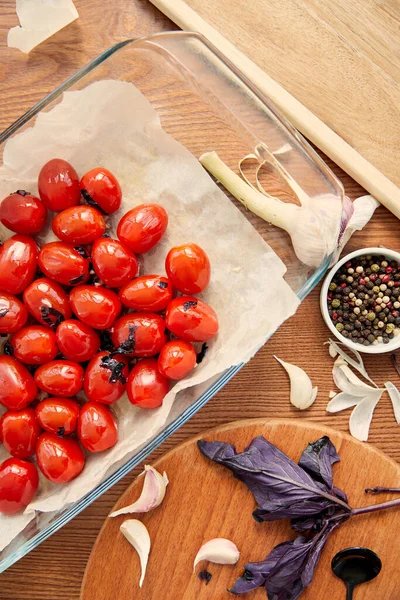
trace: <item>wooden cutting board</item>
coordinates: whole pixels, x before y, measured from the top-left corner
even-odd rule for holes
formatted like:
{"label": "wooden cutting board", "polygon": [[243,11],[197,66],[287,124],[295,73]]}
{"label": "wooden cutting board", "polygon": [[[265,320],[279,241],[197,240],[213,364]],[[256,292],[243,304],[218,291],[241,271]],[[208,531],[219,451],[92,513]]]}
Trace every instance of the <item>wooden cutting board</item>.
{"label": "wooden cutting board", "polygon": [[302,0],[234,0],[149,0],[182,29],[201,33],[224,54],[275,104],[294,126],[354,179],[400,218],[400,177],[398,166],[400,155],[400,70],[398,66],[400,54],[400,4],[395,0]]}
{"label": "wooden cutting board", "polygon": [[[256,523],[252,517],[255,504],[252,494],[228,470],[209,461],[200,454],[196,443],[198,439],[219,440],[232,443],[241,451],[255,436],[263,435],[297,461],[306,444],[328,434],[341,456],[342,462],[334,466],[335,485],[347,491],[351,505],[357,507],[387,500],[389,496],[372,497],[364,494],[364,487],[379,485],[400,487],[400,466],[375,448],[360,442],[343,433],[307,421],[254,419],[236,422],[208,431],[171,451],[153,465],[161,472],[166,471],[170,481],[163,504],[147,515],[124,515],[106,520],[96,542],[87,566],[81,592],[81,600],[228,600],[233,597],[226,591],[242,573],[245,562],[262,560],[277,543],[294,538],[288,522]],[[400,593],[398,558],[400,550],[400,517],[392,510],[356,517],[336,530],[328,540],[312,584],[301,596],[302,600],[314,600],[324,597],[329,589],[329,600],[343,600],[345,593],[344,585],[330,572],[330,561],[336,552],[348,546],[366,546],[378,553],[384,566],[377,579],[358,588],[355,597],[359,600],[398,600]],[[194,558],[201,545],[214,537],[225,537],[235,542],[241,552],[239,563],[233,567],[202,563],[197,568],[197,572],[206,567],[213,576],[208,586],[191,572]],[[125,518],[139,518],[148,527],[152,545],[146,577],[142,589],[138,589],[139,573],[139,560],[136,553],[118,530]],[[140,495],[143,482],[140,477],[128,489],[112,509],[116,510],[131,503]],[[249,600],[265,600],[265,590],[260,589],[246,596]]]}

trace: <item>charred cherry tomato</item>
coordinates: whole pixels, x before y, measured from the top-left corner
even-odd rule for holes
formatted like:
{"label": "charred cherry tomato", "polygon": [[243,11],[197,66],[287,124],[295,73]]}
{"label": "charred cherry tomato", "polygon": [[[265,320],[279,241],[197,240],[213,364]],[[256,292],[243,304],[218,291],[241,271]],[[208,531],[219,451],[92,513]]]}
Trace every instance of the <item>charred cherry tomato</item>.
{"label": "charred cherry tomato", "polygon": [[73,289],[70,294],[70,302],[73,311],[78,318],[88,325],[96,329],[106,329],[110,327],[118,316],[121,310],[121,304],[116,294],[111,290],[105,288],[88,285],[83,285]]}
{"label": "charred cherry tomato", "polygon": [[35,410],[30,407],[20,411],[9,411],[4,414],[0,420],[0,440],[3,444],[5,448],[12,456],[23,459],[29,457],[34,453],[37,441],[41,431],[39,423],[36,417]]}
{"label": "charred cherry tomato", "polygon": [[99,238],[105,233],[106,225],[102,214],[95,208],[88,206],[74,206],[63,211],[56,215],[52,223],[52,228],[55,235],[62,241],[73,244],[80,244],[84,245],[93,243],[95,239]]}
{"label": "charred cherry tomato", "polygon": [[20,190],[4,198],[0,206],[0,222],[9,229],[19,234],[30,235],[36,235],[42,230],[46,223],[47,215],[47,210],[43,203],[36,197],[23,190]]}
{"label": "charred cherry tomato", "polygon": [[175,247],[171,249],[166,257],[165,266],[167,274],[173,286],[182,293],[190,295],[200,293],[208,286],[210,279],[210,262],[207,255],[202,248],[195,244],[191,243]]}
{"label": "charred cherry tomato", "polygon": [[40,278],[29,285],[24,292],[23,297],[24,303],[33,317],[42,324],[51,327],[56,327],[62,320],[71,318],[72,314],[68,296],[64,290],[58,283],[46,278]]}
{"label": "charred cherry tomato", "polygon": [[37,464],[45,477],[54,483],[61,484],[70,481],[80,474],[84,467],[85,461],[84,453],[78,442],[72,439],[67,438],[63,438],[52,433],[45,432],[39,438],[36,449]]}
{"label": "charred cherry tomato", "polygon": [[125,390],[125,386],[129,371],[126,358],[120,355],[115,355],[111,358],[108,352],[101,352],[93,357],[85,371],[84,382],[84,391],[87,398],[104,404],[111,404],[117,401],[123,394]]}
{"label": "charred cherry tomato", "polygon": [[168,216],[165,210],[162,206],[154,204],[142,204],[129,211],[123,216],[118,225],[117,232],[118,238],[125,243],[136,253],[141,254],[147,252],[157,244],[165,233],[168,223]]}
{"label": "charred cherry tomato", "polygon": [[55,212],[61,211],[75,205],[79,204],[81,194],[79,184],[79,178],[74,168],[66,161],[62,159],[56,158],[47,162],[42,168],[39,174],[38,181],[38,186],[40,198],[48,209]]}
{"label": "charred cherry tomato", "polygon": [[87,172],[81,179],[80,184],[82,195],[89,204],[93,202],[105,213],[109,214],[115,212],[121,205],[122,194],[120,186],[115,176],[108,170],[102,167],[98,167]]}
{"label": "charred cherry tomato", "polygon": [[110,409],[103,405],[95,402],[89,401],[82,408],[79,416],[77,429],[79,439],[85,449],[91,452],[98,452],[103,451],[115,445],[118,438],[118,430],[116,421],[114,416]]}
{"label": "charred cherry tomato", "polygon": [[164,319],[159,315],[151,313],[129,313],[116,321],[112,333],[112,341],[116,349],[120,348],[123,353],[129,356],[142,357],[149,357],[159,353],[166,340]]}
{"label": "charred cherry tomato", "polygon": [[26,323],[28,316],[28,312],[24,304],[19,299],[12,295],[5,292],[0,291],[0,334],[7,334],[12,333],[20,329]]}
{"label": "charred cherry tomato", "polygon": [[73,361],[61,360],[55,360],[40,366],[36,371],[34,377],[37,386],[48,393],[55,396],[69,397],[73,396],[82,389],[84,371],[81,365]]}
{"label": "charred cherry tomato", "polygon": [[182,296],[172,300],[167,309],[166,314],[166,326],[173,334],[185,341],[205,341],[215,336],[219,328],[217,315],[213,309],[206,303],[194,297],[186,296]]}
{"label": "charred cherry tomato", "polygon": [[197,355],[193,346],[188,342],[181,340],[172,340],[164,345],[158,358],[158,368],[161,374],[169,379],[176,380],[184,378],[196,365]]}
{"label": "charred cherry tomato", "polygon": [[100,346],[100,338],[97,332],[83,322],[76,320],[68,320],[61,323],[58,327],[56,333],[57,345],[62,354],[68,359],[78,362],[84,362],[91,359],[98,351]]}
{"label": "charred cherry tomato", "polygon": [[23,409],[31,403],[36,397],[38,390],[33,377],[26,367],[10,356],[1,355],[0,358],[0,404],[11,410],[19,410]]}
{"label": "charred cherry tomato", "polygon": [[144,359],[137,363],[132,369],[128,378],[126,390],[129,399],[131,403],[141,408],[156,408],[162,405],[163,400],[169,389],[168,379],[161,374],[158,369],[157,360],[153,359]]}
{"label": "charred cherry tomato", "polygon": [[51,397],[39,402],[36,408],[36,416],[39,424],[45,431],[56,434],[60,436],[67,435],[75,431],[80,410],[79,404],[74,400],[70,398]]}
{"label": "charred cherry tomato", "polygon": [[0,289],[13,294],[20,294],[33,280],[36,274],[38,249],[36,244],[32,237],[20,235],[14,235],[4,242],[0,248]]}
{"label": "charred cherry tomato", "polygon": [[166,277],[155,275],[145,275],[136,278],[124,286],[119,293],[119,297],[123,305],[138,311],[147,311],[156,312],[164,310],[172,299],[172,285]]}
{"label": "charred cherry tomato", "polygon": [[33,365],[40,365],[52,360],[57,356],[58,352],[55,333],[47,327],[39,325],[32,325],[24,327],[10,337],[10,344],[12,348],[12,355],[18,360],[26,364]]}
{"label": "charred cherry tomato", "polygon": [[72,286],[86,282],[89,276],[89,260],[88,256],[83,249],[71,245],[64,242],[51,242],[43,246],[40,251],[38,261],[39,267],[45,276],[65,286]]}
{"label": "charred cherry tomato", "polygon": [[111,287],[121,287],[136,276],[138,269],[138,263],[135,255],[126,245],[115,239],[103,238],[94,242],[92,249],[92,261],[95,272],[103,283]]}
{"label": "charred cherry tomato", "polygon": [[33,498],[37,490],[39,481],[37,469],[32,463],[16,458],[9,458],[0,465],[0,513],[10,515],[24,510]]}

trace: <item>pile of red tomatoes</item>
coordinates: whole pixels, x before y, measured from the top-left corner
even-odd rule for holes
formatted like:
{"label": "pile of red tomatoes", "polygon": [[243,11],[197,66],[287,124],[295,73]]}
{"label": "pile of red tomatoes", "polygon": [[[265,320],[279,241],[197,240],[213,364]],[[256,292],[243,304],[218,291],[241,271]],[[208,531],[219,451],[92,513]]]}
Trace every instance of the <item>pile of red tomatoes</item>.
{"label": "pile of red tomatoes", "polygon": [[[218,332],[218,319],[212,308],[193,295],[206,289],[210,279],[210,263],[206,254],[197,244],[184,244],[169,251],[165,264],[167,277],[156,274],[138,276],[138,255],[152,250],[167,230],[168,216],[163,207],[155,204],[142,204],[127,212],[119,221],[116,240],[107,235],[107,216],[120,208],[122,196],[120,185],[114,175],[105,168],[94,168],[80,179],[74,168],[64,160],[54,159],[45,164],[38,177],[39,198],[20,190],[4,199],[0,206],[0,222],[15,233],[0,246],[0,334],[9,338],[0,357],[0,404],[7,409],[0,421],[0,439],[11,457],[0,464],[0,513],[11,514],[20,511],[29,504],[38,487],[38,472],[33,457],[44,476],[54,483],[66,483],[78,475],[85,465],[85,452],[101,452],[113,446],[118,438],[118,424],[110,406],[126,392],[131,404],[148,409],[160,407],[172,381],[185,377],[195,366],[199,356],[193,344],[211,339]],[[46,225],[49,210],[55,213],[51,228],[60,241],[48,243],[39,248],[34,238]],[[86,397],[84,402],[76,397],[82,389]]]}

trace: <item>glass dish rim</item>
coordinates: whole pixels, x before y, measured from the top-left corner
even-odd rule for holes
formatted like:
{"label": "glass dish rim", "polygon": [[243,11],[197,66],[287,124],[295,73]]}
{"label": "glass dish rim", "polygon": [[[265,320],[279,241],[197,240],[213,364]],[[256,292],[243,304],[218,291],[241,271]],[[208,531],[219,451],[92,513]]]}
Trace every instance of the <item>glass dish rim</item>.
{"label": "glass dish rim", "polygon": [[[81,512],[139,464],[193,416],[219,391],[239,372],[246,363],[241,363],[231,367],[221,374],[200,396],[195,402],[165,428],[161,431],[138,452],[127,461],[116,471],[82,498],[67,509],[51,523],[0,562],[0,574],[6,570],[66,524]],[[255,91],[265,104],[271,104],[281,120],[302,144],[306,143],[317,163],[327,166],[316,151],[310,147],[301,135],[269,100],[264,95],[222,54],[200,34],[195,32],[177,31],[165,31],[149,35],[133,38],[115,44],[104,51],[78,70],[36,103],[8,127],[0,133],[0,144],[2,144],[58,97],[72,86],[118,51],[130,44],[144,42],[166,35],[175,36],[189,36],[197,37],[217,55],[232,70],[242,78],[252,91]],[[320,281],[327,271],[333,254],[329,254],[298,291],[297,295],[301,302]],[[263,345],[268,341],[269,337],[264,341]]]}

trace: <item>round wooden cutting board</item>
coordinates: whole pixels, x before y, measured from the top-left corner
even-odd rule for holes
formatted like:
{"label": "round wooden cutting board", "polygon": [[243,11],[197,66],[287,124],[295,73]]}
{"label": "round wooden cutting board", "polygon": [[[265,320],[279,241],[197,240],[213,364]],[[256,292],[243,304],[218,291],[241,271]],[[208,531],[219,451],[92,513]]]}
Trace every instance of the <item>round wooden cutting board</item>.
{"label": "round wooden cutting board", "polygon": [[[229,470],[206,459],[200,454],[196,443],[198,439],[217,440],[233,443],[241,451],[255,436],[263,435],[296,461],[306,445],[324,435],[329,435],[343,461],[334,466],[334,484],[348,493],[350,505],[358,507],[393,499],[390,495],[377,497],[364,495],[364,488],[378,485],[400,487],[400,466],[376,449],[335,430],[304,421],[254,419],[237,422],[208,431],[171,451],[153,465],[161,472],[166,471],[170,481],[164,501],[160,507],[145,515],[124,515],[114,518],[107,518],[95,544],[87,566],[81,592],[81,600],[220,600],[234,598],[227,590],[242,573],[245,562],[263,560],[275,544],[294,538],[288,522],[258,523],[252,517],[255,501],[245,485],[234,478]],[[366,546],[378,553],[384,566],[377,579],[356,589],[355,600],[398,600],[400,596],[400,508],[355,517],[336,530],[328,540],[311,586],[301,596],[301,600],[343,600],[345,596],[344,584],[331,573],[330,562],[336,551],[351,546]],[[193,560],[202,543],[216,537],[225,537],[235,542],[241,553],[238,564],[230,567],[203,562],[197,566],[197,573],[205,567],[213,576],[208,586],[193,573]],[[146,576],[142,589],[138,587],[140,572],[138,555],[119,531],[120,524],[127,518],[141,519],[148,529],[152,544]],[[140,494],[144,480],[140,477],[125,492],[115,506],[115,510],[132,503]],[[265,590],[261,588],[244,596],[249,600],[266,600]]]}

